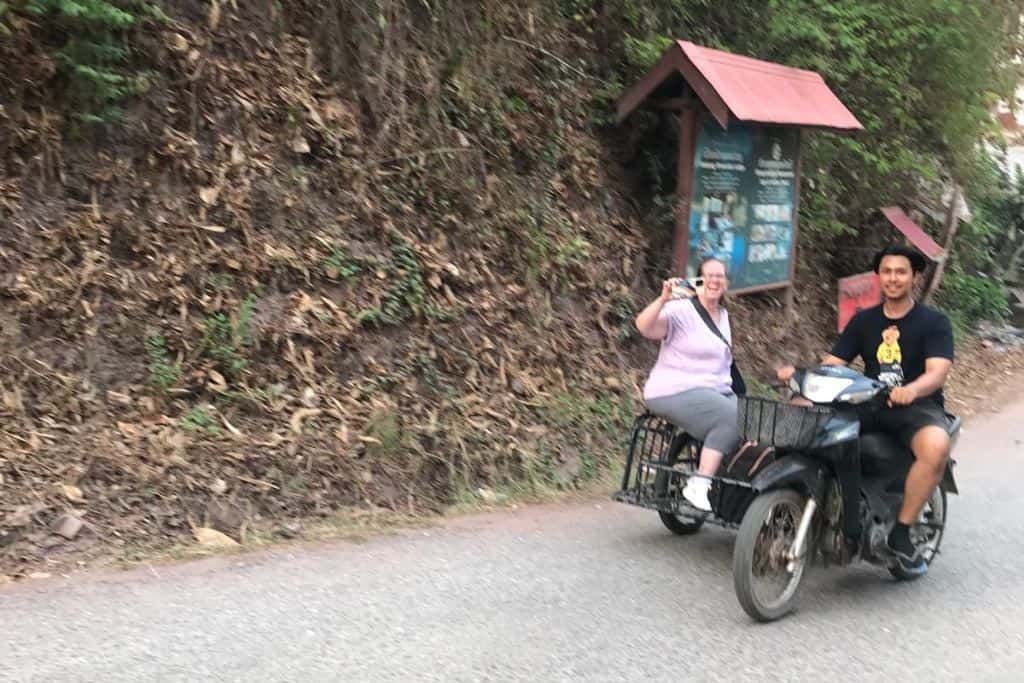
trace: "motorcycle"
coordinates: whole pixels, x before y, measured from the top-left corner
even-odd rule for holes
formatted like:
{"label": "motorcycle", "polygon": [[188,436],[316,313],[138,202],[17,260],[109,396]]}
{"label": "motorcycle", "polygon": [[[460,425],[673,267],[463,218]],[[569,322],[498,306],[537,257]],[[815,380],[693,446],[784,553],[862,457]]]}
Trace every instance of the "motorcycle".
{"label": "motorcycle", "polygon": [[[847,565],[860,559],[886,568],[897,580],[913,580],[921,574],[904,571],[885,541],[897,518],[902,501],[905,480],[913,461],[911,452],[886,433],[860,433],[859,411],[886,402],[890,387],[847,367],[824,365],[797,371],[788,384],[798,402],[748,396],[739,400],[738,423],[741,436],[750,444],[760,444],[754,467],[729,469],[740,457],[727,458],[712,481],[711,514],[693,508],[681,494],[686,479],[696,471],[701,444],[689,435],[649,413],[637,418],[620,491],[613,496],[614,500],[657,510],[665,526],[679,535],[697,533],[706,521],[738,529],[733,556],[734,588],[742,608],[757,621],[773,621],[793,611],[807,566],[816,560],[823,565]],[[947,494],[958,494],[951,458],[941,481],[911,528],[911,538],[929,566],[938,554],[948,517]],[[859,517],[859,542],[852,548],[845,540],[850,515]],[[946,427],[955,445],[960,429],[960,419],[948,413]],[[860,477],[843,476],[851,470]]]}

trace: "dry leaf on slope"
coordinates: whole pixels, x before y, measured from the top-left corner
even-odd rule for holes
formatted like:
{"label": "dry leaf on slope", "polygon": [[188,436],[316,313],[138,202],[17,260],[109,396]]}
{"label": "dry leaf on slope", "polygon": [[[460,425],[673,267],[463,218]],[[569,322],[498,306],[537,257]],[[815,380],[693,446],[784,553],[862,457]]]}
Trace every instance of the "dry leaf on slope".
{"label": "dry leaf on slope", "polygon": [[310,409],[304,408],[296,411],[292,416],[290,420],[290,425],[293,432],[297,434],[301,434],[303,421],[308,418],[318,416],[323,412],[322,409]]}
{"label": "dry leaf on slope", "polygon": [[208,13],[207,22],[208,28],[212,31],[216,31],[219,25],[221,14],[221,8],[218,0],[213,0]]}
{"label": "dry leaf on slope", "polygon": [[216,203],[220,192],[220,188],[213,186],[200,188],[199,193],[200,198],[205,205],[212,206]]}
{"label": "dry leaf on slope", "polygon": [[199,527],[193,529],[194,536],[200,545],[211,548],[232,548],[239,547],[239,543],[221,532],[211,528],[205,527]]}
{"label": "dry leaf on slope", "polygon": [[222,374],[215,370],[209,370],[208,375],[210,380],[207,385],[209,389],[218,393],[225,393],[228,389],[228,385],[226,380]]}
{"label": "dry leaf on slope", "polygon": [[67,499],[73,502],[79,502],[85,499],[83,493],[79,487],[72,485],[64,484],[60,484],[60,489],[61,491]]}

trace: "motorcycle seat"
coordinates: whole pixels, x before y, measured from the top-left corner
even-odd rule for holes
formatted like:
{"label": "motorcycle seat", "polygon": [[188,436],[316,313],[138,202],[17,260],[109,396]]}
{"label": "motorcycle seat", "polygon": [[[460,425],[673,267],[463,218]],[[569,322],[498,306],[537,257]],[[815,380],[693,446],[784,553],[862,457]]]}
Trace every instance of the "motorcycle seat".
{"label": "motorcycle seat", "polygon": [[894,474],[902,470],[906,471],[913,464],[913,456],[910,450],[902,445],[896,438],[886,433],[878,432],[870,432],[862,434],[860,445],[861,470],[864,475],[873,476]]}
{"label": "motorcycle seat", "polygon": [[[861,467],[862,473],[869,476],[888,475],[908,470],[913,463],[913,455],[909,448],[904,447],[897,439],[888,433],[880,432],[866,432],[861,435],[860,449],[861,455]],[[947,412],[945,414],[947,431],[954,440],[957,438],[961,424],[961,418]]]}

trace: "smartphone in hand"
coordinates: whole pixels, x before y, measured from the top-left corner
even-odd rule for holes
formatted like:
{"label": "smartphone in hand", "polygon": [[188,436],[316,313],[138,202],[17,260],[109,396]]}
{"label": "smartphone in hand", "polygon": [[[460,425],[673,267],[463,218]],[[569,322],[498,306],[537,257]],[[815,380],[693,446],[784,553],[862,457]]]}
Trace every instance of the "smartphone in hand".
{"label": "smartphone in hand", "polygon": [[699,293],[704,284],[703,278],[697,278],[677,279],[672,288],[672,292],[673,298],[677,299],[690,298],[695,294]]}

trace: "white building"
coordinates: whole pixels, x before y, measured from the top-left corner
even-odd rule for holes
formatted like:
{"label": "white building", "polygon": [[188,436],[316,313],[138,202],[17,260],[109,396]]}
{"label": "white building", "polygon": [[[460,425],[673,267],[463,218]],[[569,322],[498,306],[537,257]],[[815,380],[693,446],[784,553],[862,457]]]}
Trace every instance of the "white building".
{"label": "white building", "polygon": [[1024,84],[1019,84],[1015,93],[1015,103],[1000,102],[994,113],[1002,131],[1007,147],[1005,165],[1007,172],[1013,176],[1019,166],[1024,173],[1024,106]]}

